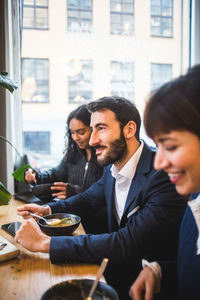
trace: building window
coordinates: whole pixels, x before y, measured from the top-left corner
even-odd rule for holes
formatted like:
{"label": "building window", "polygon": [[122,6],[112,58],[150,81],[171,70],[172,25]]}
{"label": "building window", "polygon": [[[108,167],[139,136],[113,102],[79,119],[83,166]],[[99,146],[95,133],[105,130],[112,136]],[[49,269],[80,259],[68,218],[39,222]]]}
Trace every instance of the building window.
{"label": "building window", "polygon": [[74,103],[90,102],[92,99],[92,85],[93,87],[92,78],[92,61],[90,60],[73,60],[68,63],[68,80],[69,98],[69,102]]}
{"label": "building window", "polygon": [[92,32],[92,0],[67,0],[67,9],[68,31],[75,32]]}
{"label": "building window", "polygon": [[23,12],[22,10],[23,16],[23,28],[28,29],[48,29],[48,0],[23,0],[22,2],[23,8]]}
{"label": "building window", "polygon": [[111,95],[115,95],[123,97],[132,101],[133,101],[134,85],[134,63],[132,62],[120,62],[114,61],[112,62],[111,63]]}
{"label": "building window", "polygon": [[134,0],[110,0],[110,10],[111,30],[111,34],[118,35],[132,35],[133,33],[133,28],[134,8]]}
{"label": "building window", "polygon": [[23,146],[25,153],[32,152],[44,154],[50,154],[50,132],[48,131],[26,131],[24,132],[23,133]]}
{"label": "building window", "polygon": [[172,37],[173,31],[173,0],[151,0],[151,35],[153,36],[168,37]]}
{"label": "building window", "polygon": [[22,101],[25,102],[36,102],[34,103],[43,102],[48,102],[49,100],[49,63],[48,59],[23,58],[22,61]]}
{"label": "building window", "polygon": [[172,78],[172,65],[170,64],[158,64],[152,63],[151,66],[151,90],[157,89],[159,87],[166,82],[170,81]]}

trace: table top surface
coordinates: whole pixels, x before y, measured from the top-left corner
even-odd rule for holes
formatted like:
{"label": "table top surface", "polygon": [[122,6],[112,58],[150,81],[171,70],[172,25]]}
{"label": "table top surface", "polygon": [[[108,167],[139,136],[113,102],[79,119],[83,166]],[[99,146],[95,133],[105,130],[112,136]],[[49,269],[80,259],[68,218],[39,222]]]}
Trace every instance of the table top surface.
{"label": "table top surface", "polygon": [[[45,253],[33,253],[25,249],[17,243],[15,242],[14,237],[0,228],[0,235],[5,238],[20,249],[20,255],[16,258],[11,259],[0,263],[0,299],[3,300],[39,300],[44,292],[53,285],[65,280],[85,278],[94,279],[98,270],[98,265],[84,264],[79,263],[75,264],[61,264],[55,265],[50,262],[49,254]],[[16,207],[25,204],[22,202],[17,200],[11,199],[10,204],[5,206],[0,206],[0,227],[3,224],[16,221],[22,221],[22,217],[18,216],[16,212]],[[73,235],[79,235],[85,233],[81,223]]]}

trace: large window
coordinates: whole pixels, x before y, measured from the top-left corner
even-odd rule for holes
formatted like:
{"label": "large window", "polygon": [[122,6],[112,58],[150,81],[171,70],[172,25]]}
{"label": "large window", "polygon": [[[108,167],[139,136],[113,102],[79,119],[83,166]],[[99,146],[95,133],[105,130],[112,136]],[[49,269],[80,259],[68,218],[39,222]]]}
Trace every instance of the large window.
{"label": "large window", "polygon": [[151,0],[151,35],[154,36],[168,37],[172,37],[173,33],[173,0]]}
{"label": "large window", "polygon": [[88,102],[92,100],[92,61],[90,60],[74,60],[69,62],[68,67],[68,80],[69,98],[69,102],[73,103],[77,103]]}
{"label": "large window", "polygon": [[158,64],[152,63],[151,66],[151,89],[153,90],[159,87],[166,82],[170,80],[171,80],[172,76],[172,65],[170,64]]}
{"label": "large window", "polygon": [[48,29],[48,0],[24,0],[22,1],[23,9],[23,28],[30,29]]}
{"label": "large window", "polygon": [[22,61],[22,101],[27,102],[48,102],[49,100],[49,64],[48,59],[23,58]]}
{"label": "large window", "polygon": [[75,32],[91,32],[92,30],[92,0],[67,0],[67,13],[68,27],[68,31]]}
{"label": "large window", "polygon": [[116,95],[124,97],[130,100],[133,100],[134,80],[134,64],[131,62],[120,62],[114,61],[112,62],[111,63],[111,95]]}
{"label": "large window", "polygon": [[28,153],[34,152],[35,153],[49,154],[50,152],[50,132],[48,131],[44,132],[40,131],[25,131],[27,132],[23,132],[23,140],[25,152]]}
{"label": "large window", "polygon": [[[172,78],[176,77],[187,69],[189,59],[188,32],[190,17],[188,0],[181,1],[163,0],[138,1],[130,0],[36,0],[23,0],[25,8],[45,6],[48,11],[49,25],[48,30],[30,30],[29,26],[21,28],[22,88],[22,96],[23,132],[50,132],[51,141],[49,155],[36,151],[30,155],[36,160],[37,156],[37,168],[52,167],[57,165],[63,156],[63,151],[66,147],[65,142],[66,120],[71,111],[81,105],[105,96],[116,95],[127,98],[134,102],[142,116],[147,98],[152,89]],[[172,36],[172,24],[179,24],[173,27],[173,38],[161,38]],[[141,134],[141,138],[146,139],[144,130]],[[152,36],[150,32],[150,25],[152,17]],[[170,22],[169,28],[166,19]]]}
{"label": "large window", "polygon": [[132,35],[133,33],[133,28],[134,8],[134,0],[110,0],[110,9],[111,29],[111,34],[118,35]]}

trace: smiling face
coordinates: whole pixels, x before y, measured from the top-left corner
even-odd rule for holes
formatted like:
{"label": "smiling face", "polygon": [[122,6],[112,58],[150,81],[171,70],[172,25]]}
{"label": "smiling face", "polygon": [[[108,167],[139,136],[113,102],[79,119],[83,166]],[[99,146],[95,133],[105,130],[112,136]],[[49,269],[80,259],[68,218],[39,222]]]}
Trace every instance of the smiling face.
{"label": "smiling face", "polygon": [[75,141],[80,149],[85,149],[89,148],[89,141],[91,133],[91,131],[89,127],[87,126],[81,121],[77,119],[71,119],[70,124],[69,122],[69,127],[71,134],[72,139]]}
{"label": "smiling face", "polygon": [[127,145],[120,128],[120,123],[116,119],[115,114],[110,110],[104,110],[102,111],[97,111],[92,113],[91,118],[91,124],[92,132],[90,140],[90,146],[93,146],[96,150],[97,160],[100,165],[104,166],[108,164],[117,162],[122,161],[126,155]]}
{"label": "smiling face", "polygon": [[193,193],[200,192],[200,140],[198,136],[188,131],[171,131],[170,133],[157,135],[154,140],[158,147],[155,159],[154,165],[157,170],[163,169],[168,174],[171,181],[176,187],[177,192],[183,195],[187,195]]}

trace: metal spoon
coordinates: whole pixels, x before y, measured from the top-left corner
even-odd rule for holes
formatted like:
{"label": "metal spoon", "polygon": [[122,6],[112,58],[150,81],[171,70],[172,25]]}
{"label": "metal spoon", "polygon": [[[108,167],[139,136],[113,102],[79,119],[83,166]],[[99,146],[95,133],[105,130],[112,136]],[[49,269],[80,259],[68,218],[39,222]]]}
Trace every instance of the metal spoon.
{"label": "metal spoon", "polygon": [[49,226],[54,226],[64,222],[68,217],[67,218],[59,219],[53,219],[53,221],[48,221],[50,220],[46,219],[43,217],[31,212],[29,212],[29,214],[37,218],[41,219]]}
{"label": "metal spoon", "polygon": [[96,278],[94,282],[87,298],[85,299],[88,300],[92,300],[92,296],[96,288],[99,281],[99,280],[103,274],[108,262],[108,258],[104,258],[102,261],[102,262],[99,268],[98,272],[96,276]]}

